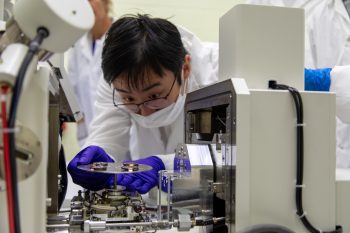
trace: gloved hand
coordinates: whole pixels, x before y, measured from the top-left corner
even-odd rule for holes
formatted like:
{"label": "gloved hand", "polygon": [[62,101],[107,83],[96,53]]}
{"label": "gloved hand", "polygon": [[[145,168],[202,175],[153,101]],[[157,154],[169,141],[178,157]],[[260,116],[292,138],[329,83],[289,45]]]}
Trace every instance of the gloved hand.
{"label": "gloved hand", "polygon": [[104,174],[88,172],[78,169],[78,166],[90,164],[96,162],[114,162],[112,158],[100,147],[96,146],[89,146],[84,149],[77,154],[71,161],[68,166],[68,170],[72,177],[74,183],[78,184],[87,189],[95,191],[105,188],[107,188],[110,182],[113,181],[113,174]]}
{"label": "gloved hand", "polygon": [[[140,164],[148,165],[154,168],[148,171],[126,174],[119,174],[117,177],[117,184],[120,185],[125,186],[127,191],[136,191],[141,194],[147,193],[149,190],[158,184],[158,172],[161,170],[165,170],[165,167],[161,159],[155,156],[151,156],[146,158],[132,161],[128,162],[134,162]],[[113,180],[110,181],[109,185],[113,186]]]}
{"label": "gloved hand", "polygon": [[304,69],[304,76],[305,90],[308,91],[329,91],[331,82],[331,77],[330,73],[332,69],[330,68],[324,68],[322,69]]}

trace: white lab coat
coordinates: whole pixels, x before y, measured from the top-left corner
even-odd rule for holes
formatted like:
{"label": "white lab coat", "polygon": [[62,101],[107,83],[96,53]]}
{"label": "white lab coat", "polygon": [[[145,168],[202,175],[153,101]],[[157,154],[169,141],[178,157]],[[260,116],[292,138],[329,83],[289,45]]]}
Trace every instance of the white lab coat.
{"label": "white lab coat", "polygon": [[337,126],[336,166],[339,168],[350,168],[350,107],[350,95],[347,93],[350,92],[350,65],[350,50],[350,19],[342,0],[325,0],[326,4],[319,8],[314,13],[307,26],[309,41],[305,41],[310,45],[311,53],[306,53],[306,67],[313,68],[333,67],[331,74],[331,82],[330,91],[335,92],[336,96]]}
{"label": "white lab coat", "polygon": [[[136,159],[154,155],[159,156],[164,162],[166,169],[172,169],[173,165],[174,151],[177,145],[184,141],[184,117],[182,113],[173,124],[165,127],[155,128],[143,128],[134,121],[128,113],[119,110],[113,106],[112,97],[112,88],[104,80],[100,79],[97,90],[97,96],[95,104],[95,111],[96,115],[91,124],[89,136],[84,146],[93,145],[97,145],[101,147],[118,162],[127,159]],[[188,81],[190,92],[218,81],[218,45],[214,43],[202,43],[195,35],[183,28],[179,27],[183,42],[185,47],[191,56],[192,70]]]}
{"label": "white lab coat", "polygon": [[68,76],[78,100],[81,110],[84,115],[84,122],[78,124],[78,139],[81,145],[88,136],[88,128],[95,114],[93,106],[96,99],[97,84],[102,77],[101,60],[102,49],[105,36],[95,41],[95,49],[93,54],[92,47],[92,41],[91,34],[88,33],[78,40],[74,46],[69,52]]}
{"label": "white lab coat", "polygon": [[350,167],[350,82],[350,52],[350,22],[349,15],[344,6],[342,0],[299,0],[295,1],[289,0],[250,0],[249,3],[272,5],[295,7],[301,7],[305,8],[306,18],[305,53],[305,67],[310,68],[324,68],[329,67],[333,68],[331,75],[331,84],[330,91],[336,92],[337,129],[337,146],[336,150],[337,158],[337,167],[346,168]]}
{"label": "white lab coat", "polygon": [[310,17],[320,4],[326,0],[247,0],[246,3],[249,4],[263,5],[272,6],[292,7],[295,8],[301,8],[305,9],[306,13],[306,18]]}

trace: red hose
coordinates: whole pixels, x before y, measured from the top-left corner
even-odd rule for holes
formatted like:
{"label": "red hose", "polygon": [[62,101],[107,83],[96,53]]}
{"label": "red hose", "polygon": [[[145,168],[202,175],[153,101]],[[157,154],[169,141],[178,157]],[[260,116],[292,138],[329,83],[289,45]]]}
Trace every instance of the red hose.
{"label": "red hose", "polygon": [[9,90],[9,86],[2,86],[1,89],[1,114],[3,133],[3,145],[4,165],[5,173],[4,173],[6,185],[7,195],[8,211],[8,215],[9,227],[10,233],[15,233],[14,209],[14,206],[12,188],[13,182],[11,174],[11,169],[9,155],[10,157],[9,148],[9,140],[8,133],[7,128],[8,130],[7,117],[7,109],[6,96]]}

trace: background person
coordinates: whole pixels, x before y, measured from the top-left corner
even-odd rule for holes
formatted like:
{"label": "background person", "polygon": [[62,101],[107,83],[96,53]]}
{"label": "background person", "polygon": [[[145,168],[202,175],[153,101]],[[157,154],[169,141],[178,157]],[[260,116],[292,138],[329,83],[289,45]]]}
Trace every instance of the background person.
{"label": "background person", "polygon": [[77,136],[80,146],[82,146],[88,135],[88,128],[95,114],[93,107],[96,97],[97,84],[102,77],[101,60],[103,44],[105,38],[105,34],[111,25],[112,23],[112,19],[109,15],[112,6],[111,4],[111,0],[89,0],[95,16],[95,23],[92,29],[79,40],[69,52],[68,72],[68,76],[78,100],[81,110],[85,116],[77,125]]}

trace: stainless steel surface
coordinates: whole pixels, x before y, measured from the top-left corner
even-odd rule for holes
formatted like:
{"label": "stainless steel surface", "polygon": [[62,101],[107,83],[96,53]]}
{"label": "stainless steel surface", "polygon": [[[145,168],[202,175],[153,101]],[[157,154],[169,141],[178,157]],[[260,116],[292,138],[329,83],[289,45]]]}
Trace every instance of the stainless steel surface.
{"label": "stainless steel surface", "polygon": [[[235,220],[235,167],[236,163],[234,154],[234,150],[236,143],[236,126],[235,122],[236,116],[236,93],[231,79],[229,79],[195,91],[188,94],[186,99],[185,108],[185,148],[187,144],[204,144],[208,145],[212,156],[213,164],[212,168],[198,167],[192,167],[191,172],[192,182],[197,181],[200,185],[202,192],[200,198],[201,209],[204,210],[202,216],[225,217],[229,232],[235,232],[234,224]],[[187,153],[178,153],[179,158],[189,158],[187,149],[181,149]],[[202,227],[202,232],[209,232],[213,229]]]}
{"label": "stainless steel surface", "polygon": [[214,193],[223,193],[224,191],[224,184],[219,182],[209,182],[209,191],[213,192]]}
{"label": "stainless steel surface", "polygon": [[179,214],[178,217],[178,230],[181,231],[189,231],[193,226],[193,221],[191,219],[190,215],[186,214]]}
{"label": "stainless steel surface", "polygon": [[126,222],[110,223],[103,221],[92,221],[88,220],[84,222],[84,232],[101,231],[111,230],[114,229],[116,230],[121,228],[123,229],[131,227],[144,227],[144,229],[140,228],[136,228],[135,230],[130,232],[143,232],[154,229],[170,229],[174,223],[175,222],[161,221],[137,222]]}
{"label": "stainless steel surface", "polygon": [[84,224],[84,232],[101,231],[105,231],[106,229],[106,222],[104,221],[85,221]]}
{"label": "stainless steel surface", "polygon": [[96,165],[96,164],[81,165],[77,168],[85,171],[97,173],[119,174],[128,173],[136,173],[141,172],[148,171],[152,169],[152,167],[148,165],[140,164],[138,166],[138,170],[132,170],[134,169],[129,170],[125,170],[125,166],[123,164],[117,163],[106,163],[103,169],[101,164]]}

